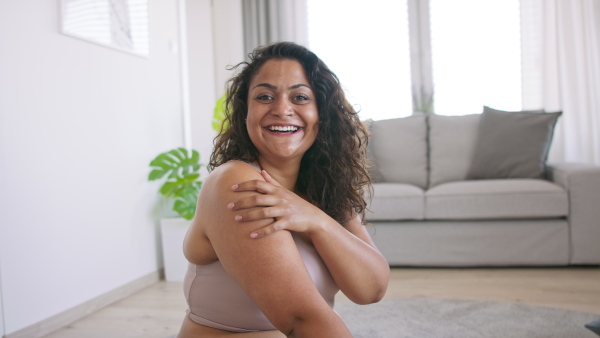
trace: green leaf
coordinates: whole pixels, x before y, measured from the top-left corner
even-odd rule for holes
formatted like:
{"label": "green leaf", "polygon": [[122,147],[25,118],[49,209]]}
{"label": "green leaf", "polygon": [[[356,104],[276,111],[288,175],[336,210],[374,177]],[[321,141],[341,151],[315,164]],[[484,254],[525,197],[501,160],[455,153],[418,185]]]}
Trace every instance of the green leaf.
{"label": "green leaf", "polygon": [[187,185],[180,190],[178,197],[174,204],[173,209],[176,212],[181,216],[186,219],[192,219],[194,216],[196,208],[198,196],[201,186],[201,182],[194,182],[193,184]]}
{"label": "green leaf", "polygon": [[217,133],[221,132],[221,127],[228,128],[225,120],[225,115],[226,101],[227,93],[224,93],[216,102],[215,107],[213,112],[212,127]]}
{"label": "green leaf", "polygon": [[158,166],[162,168],[167,168],[176,163],[169,155],[170,152],[167,152],[159,154],[150,164],[152,166]]}
{"label": "green leaf", "polygon": [[157,155],[150,163],[151,170],[148,176],[148,180],[151,181],[167,177],[159,191],[164,197],[176,199],[172,209],[185,219],[192,219],[195,212],[198,197],[202,184],[199,171],[202,166],[200,162],[200,154],[194,150],[190,150],[180,147]]}
{"label": "green leaf", "polygon": [[155,169],[150,172],[148,179],[150,181],[154,180],[159,179],[164,176],[164,173],[166,173],[162,170],[157,170]]}
{"label": "green leaf", "polygon": [[176,200],[172,209],[176,212],[182,217],[185,219],[190,220],[194,218],[196,208],[196,204],[189,203],[189,201],[185,200]]}
{"label": "green leaf", "polygon": [[185,176],[167,180],[160,189],[159,192],[166,197],[177,197],[182,189],[189,185],[193,185],[194,183],[198,183],[197,180],[200,175],[196,173],[186,174]]}
{"label": "green leaf", "polygon": [[192,150],[192,155],[189,160],[189,161],[193,163],[198,163],[200,159],[200,154],[196,150]]}
{"label": "green leaf", "polygon": [[167,175],[170,180],[179,178],[188,174],[198,172],[201,165],[199,164],[200,156],[198,152],[194,150],[189,151],[184,148],[178,148],[160,154],[150,162],[151,171],[148,177],[148,181],[159,179]]}

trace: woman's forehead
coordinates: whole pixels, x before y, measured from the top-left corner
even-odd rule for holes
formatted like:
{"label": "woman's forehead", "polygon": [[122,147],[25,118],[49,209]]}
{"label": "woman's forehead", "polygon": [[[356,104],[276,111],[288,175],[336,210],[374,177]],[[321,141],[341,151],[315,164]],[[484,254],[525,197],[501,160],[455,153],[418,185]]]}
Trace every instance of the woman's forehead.
{"label": "woman's forehead", "polygon": [[302,65],[297,61],[293,59],[270,59],[263,64],[255,75],[251,78],[251,89],[255,84],[264,82],[276,85],[289,85],[302,84],[309,85],[308,77],[307,77],[306,72]]}

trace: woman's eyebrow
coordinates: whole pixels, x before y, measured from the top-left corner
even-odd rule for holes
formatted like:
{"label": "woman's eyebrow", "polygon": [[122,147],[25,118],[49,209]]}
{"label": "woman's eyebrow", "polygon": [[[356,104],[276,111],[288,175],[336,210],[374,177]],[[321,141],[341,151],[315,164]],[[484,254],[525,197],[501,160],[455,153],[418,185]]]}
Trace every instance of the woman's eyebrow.
{"label": "woman's eyebrow", "polygon": [[267,83],[260,83],[258,84],[251,89],[254,89],[258,87],[266,87],[270,89],[276,90],[277,88],[278,87],[271,84]]}
{"label": "woman's eyebrow", "polygon": [[308,88],[311,89],[310,86],[309,86],[305,84],[298,84],[294,85],[288,88],[291,90],[292,89],[296,89],[303,86]]}
{"label": "woman's eyebrow", "polygon": [[[276,90],[278,87],[268,83],[260,83],[255,86],[251,89],[254,89],[258,87],[265,87],[271,89]],[[306,87],[310,89],[312,89],[308,85],[300,83],[301,84],[296,84],[288,88],[289,90],[296,89],[300,87]]]}

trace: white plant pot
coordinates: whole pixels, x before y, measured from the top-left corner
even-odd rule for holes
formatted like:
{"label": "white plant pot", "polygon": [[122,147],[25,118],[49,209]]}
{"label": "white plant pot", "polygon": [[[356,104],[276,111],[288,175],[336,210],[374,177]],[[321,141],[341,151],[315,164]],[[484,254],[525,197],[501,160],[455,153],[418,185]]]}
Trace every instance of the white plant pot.
{"label": "white plant pot", "polygon": [[183,242],[186,234],[191,223],[191,220],[186,220],[182,218],[167,218],[160,221],[163,258],[164,263],[165,277],[166,281],[175,281],[179,282],[183,281],[187,269],[188,263],[183,253]]}

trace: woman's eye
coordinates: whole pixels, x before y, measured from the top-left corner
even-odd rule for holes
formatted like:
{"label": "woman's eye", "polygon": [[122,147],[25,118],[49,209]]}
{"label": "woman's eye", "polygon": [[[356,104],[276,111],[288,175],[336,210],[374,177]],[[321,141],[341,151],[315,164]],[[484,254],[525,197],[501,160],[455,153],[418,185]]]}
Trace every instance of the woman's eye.
{"label": "woman's eye", "polygon": [[259,95],[256,99],[260,101],[269,101],[273,99],[270,95],[264,94],[260,94],[262,95]]}
{"label": "woman's eye", "polygon": [[305,101],[309,100],[309,97],[305,95],[297,95],[296,98],[296,100],[301,101]]}

